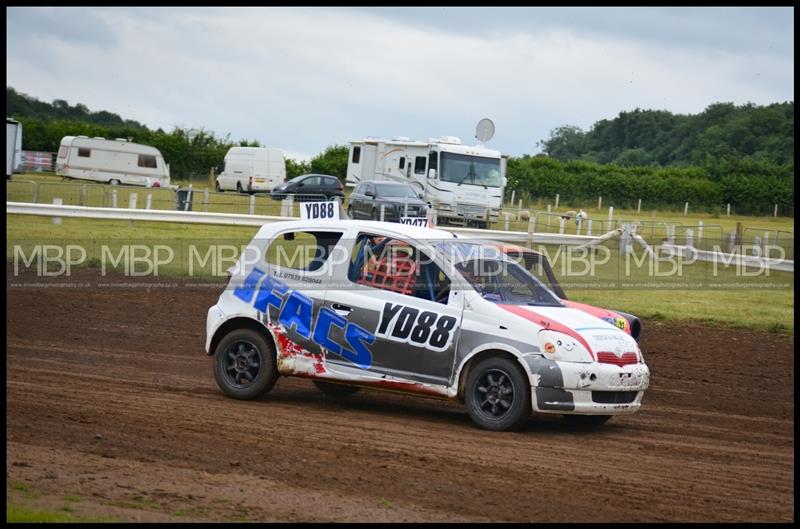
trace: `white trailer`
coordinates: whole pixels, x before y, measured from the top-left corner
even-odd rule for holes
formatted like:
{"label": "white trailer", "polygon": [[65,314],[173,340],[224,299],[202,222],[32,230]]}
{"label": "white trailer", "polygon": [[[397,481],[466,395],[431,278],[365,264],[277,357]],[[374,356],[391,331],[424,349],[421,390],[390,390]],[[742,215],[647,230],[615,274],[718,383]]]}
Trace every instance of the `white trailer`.
{"label": "white trailer", "polygon": [[285,181],[286,175],[285,160],[283,154],[279,149],[259,147],[231,147],[224,159],[225,165],[224,170],[216,179],[216,191],[234,190],[241,192],[268,192]]}
{"label": "white trailer", "polygon": [[169,186],[170,182],[169,168],[159,150],[154,147],[135,143],[120,138],[109,140],[101,137],[73,136],[65,136],[61,141],[56,161],[56,174],[69,178],[89,180],[114,184],[124,184],[159,187]]}
{"label": "white trailer", "polygon": [[12,119],[7,118],[7,179],[10,179],[13,173],[18,170],[22,160],[21,152],[22,142],[22,124]]}
{"label": "white trailer", "polygon": [[390,140],[370,139],[351,141],[346,182],[347,186],[355,186],[361,182],[386,180],[411,183],[419,190],[431,211],[435,213],[438,224],[471,225],[487,228],[487,223],[498,219],[502,206],[505,178],[506,158],[498,151],[479,146],[465,146],[458,138],[446,136],[426,141],[413,141],[403,137]]}

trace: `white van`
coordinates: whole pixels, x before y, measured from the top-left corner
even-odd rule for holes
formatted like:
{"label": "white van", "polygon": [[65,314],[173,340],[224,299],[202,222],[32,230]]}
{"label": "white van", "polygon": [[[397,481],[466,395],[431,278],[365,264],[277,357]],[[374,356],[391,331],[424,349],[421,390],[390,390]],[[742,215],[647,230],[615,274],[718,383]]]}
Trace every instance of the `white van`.
{"label": "white van", "polygon": [[22,133],[22,124],[15,120],[7,118],[7,179],[11,178],[12,174],[18,170],[22,159],[21,155]]}
{"label": "white van", "polygon": [[159,150],[151,146],[133,143],[125,139],[108,140],[102,137],[72,136],[65,136],[61,141],[56,161],[56,174],[69,178],[91,180],[114,184],[126,184],[159,187],[167,187],[170,183],[169,168]]}
{"label": "white van", "polygon": [[279,149],[258,147],[231,147],[224,158],[225,166],[224,170],[216,179],[216,189],[220,192],[227,190],[235,190],[239,192],[268,192],[286,180],[285,160],[283,154]]}

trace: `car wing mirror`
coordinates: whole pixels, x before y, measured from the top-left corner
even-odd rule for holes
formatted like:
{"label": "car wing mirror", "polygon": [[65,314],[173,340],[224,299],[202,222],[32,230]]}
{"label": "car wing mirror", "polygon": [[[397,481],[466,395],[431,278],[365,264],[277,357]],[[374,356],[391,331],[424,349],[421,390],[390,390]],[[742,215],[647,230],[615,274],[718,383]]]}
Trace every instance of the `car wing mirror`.
{"label": "car wing mirror", "polygon": [[435,169],[429,169],[428,176],[428,178],[432,179],[436,179],[437,177],[437,170]]}

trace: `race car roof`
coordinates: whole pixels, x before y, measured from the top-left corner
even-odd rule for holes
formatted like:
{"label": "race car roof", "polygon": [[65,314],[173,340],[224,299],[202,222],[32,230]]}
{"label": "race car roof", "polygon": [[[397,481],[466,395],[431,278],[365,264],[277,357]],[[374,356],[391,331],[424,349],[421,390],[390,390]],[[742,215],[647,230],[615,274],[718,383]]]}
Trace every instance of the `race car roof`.
{"label": "race car roof", "polygon": [[261,227],[256,237],[261,238],[266,237],[269,233],[280,230],[291,229],[310,231],[325,229],[337,229],[346,230],[354,227],[374,233],[404,237],[421,240],[429,240],[452,239],[457,237],[454,233],[439,229],[408,225],[404,224],[362,220],[299,220],[295,221],[283,221],[266,224]]}

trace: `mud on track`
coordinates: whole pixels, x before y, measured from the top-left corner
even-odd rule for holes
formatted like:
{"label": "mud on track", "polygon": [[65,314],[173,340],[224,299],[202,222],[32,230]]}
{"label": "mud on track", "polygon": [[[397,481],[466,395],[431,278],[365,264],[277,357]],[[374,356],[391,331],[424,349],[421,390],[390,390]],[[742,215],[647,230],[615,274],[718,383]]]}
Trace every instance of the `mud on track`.
{"label": "mud on track", "polygon": [[[653,376],[639,414],[615,419],[596,432],[574,431],[557,419],[534,420],[520,433],[492,433],[475,428],[459,404],[365,389],[344,403],[325,398],[308,380],[283,378],[261,401],[241,402],[224,397],[213,380],[211,359],[203,353],[206,311],[215,301],[222,286],[127,288],[121,286],[98,288],[39,288],[40,278],[7,276],[7,498],[16,503],[53,510],[66,506],[76,513],[140,520],[438,521],[443,520],[577,521],[638,520],[792,520],[794,516],[793,338],[767,333],[646,320],[642,347]],[[72,281],[97,281],[96,272],[82,271]]]}

